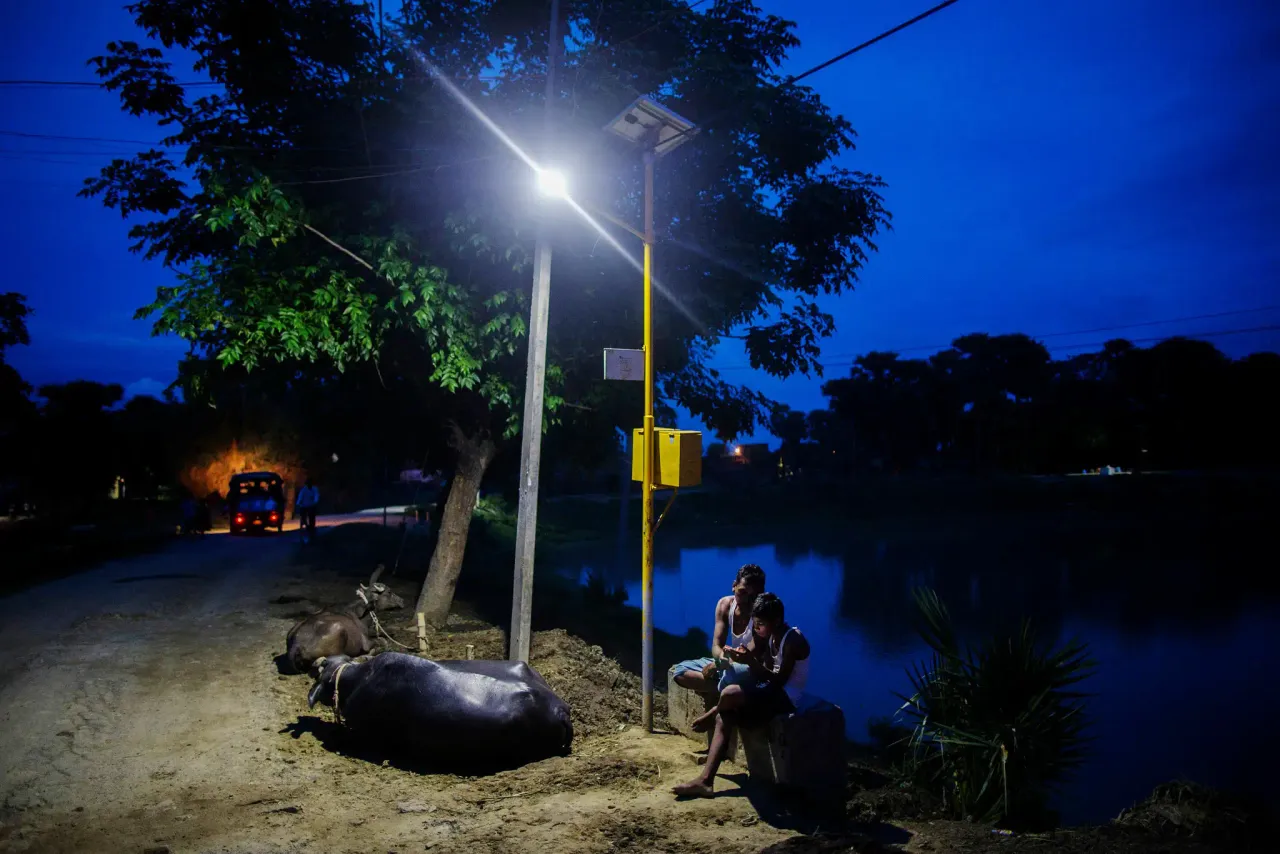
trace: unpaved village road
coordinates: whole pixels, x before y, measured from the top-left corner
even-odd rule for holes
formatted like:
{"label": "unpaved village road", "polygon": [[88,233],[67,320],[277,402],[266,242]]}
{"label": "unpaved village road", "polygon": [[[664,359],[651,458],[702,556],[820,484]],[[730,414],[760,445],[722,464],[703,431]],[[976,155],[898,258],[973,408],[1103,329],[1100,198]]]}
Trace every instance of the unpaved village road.
{"label": "unpaved village road", "polygon": [[175,792],[220,788],[230,772],[250,780],[263,763],[261,733],[281,728],[273,688],[278,679],[269,651],[280,644],[280,621],[268,618],[266,600],[289,563],[285,555],[297,546],[293,538],[210,538],[176,543],[162,553],[117,562],[0,600],[0,733],[0,815],[8,832],[2,844],[21,851],[24,841],[39,849],[40,833],[12,826],[25,813],[78,816],[84,825],[149,809],[158,814],[176,809]]}
{"label": "unpaved village road", "polygon": [[[412,773],[385,762],[350,757],[328,713],[305,708],[306,676],[281,676],[275,664],[285,633],[300,611],[343,598],[353,584],[349,579],[316,579],[299,560],[295,536],[242,539],[223,536],[174,543],[163,552],[116,562],[0,600],[0,851],[84,852],[508,851],[606,852],[616,850],[758,852],[795,835],[760,822],[746,797],[676,804],[666,789],[694,773],[689,744],[678,737],[642,735],[624,720],[607,720],[575,739],[574,754],[492,777],[471,779]],[[598,651],[557,631],[535,635],[534,662],[560,691],[575,691],[570,673],[601,673],[605,691],[619,683]],[[501,633],[458,628],[450,643],[474,642],[489,655],[499,654]],[[588,709],[580,693],[574,709]]]}

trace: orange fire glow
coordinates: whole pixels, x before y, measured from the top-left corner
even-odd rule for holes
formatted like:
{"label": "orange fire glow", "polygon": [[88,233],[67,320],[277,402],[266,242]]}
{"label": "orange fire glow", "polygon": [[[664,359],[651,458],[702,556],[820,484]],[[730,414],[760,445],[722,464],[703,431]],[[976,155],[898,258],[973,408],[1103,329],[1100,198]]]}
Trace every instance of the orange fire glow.
{"label": "orange fire glow", "polygon": [[242,448],[237,441],[231,440],[230,446],[220,451],[205,454],[198,458],[182,472],[180,479],[183,485],[196,496],[203,497],[214,491],[225,496],[230,479],[234,474],[247,471],[272,471],[280,475],[285,484],[286,506],[291,506],[297,486],[306,475],[298,458],[272,448],[263,442],[249,442]]}

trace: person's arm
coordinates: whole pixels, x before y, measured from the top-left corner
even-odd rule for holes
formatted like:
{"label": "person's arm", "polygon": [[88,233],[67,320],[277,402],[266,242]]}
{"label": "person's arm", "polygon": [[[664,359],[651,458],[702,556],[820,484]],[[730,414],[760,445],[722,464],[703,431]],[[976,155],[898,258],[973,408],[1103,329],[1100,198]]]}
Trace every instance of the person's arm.
{"label": "person's arm", "polygon": [[756,647],[756,637],[752,638],[751,647],[748,651],[748,655],[739,660],[748,665],[753,675],[763,681],[779,687],[785,685],[793,670],[798,656],[807,656],[809,651],[808,640],[798,633],[793,631],[790,638],[782,644],[776,668],[766,667],[761,660],[760,651]]}
{"label": "person's arm", "polygon": [[746,665],[753,676],[763,681],[769,678],[772,674],[772,670],[763,663],[762,650],[759,639],[753,634],[746,647],[733,649],[726,651],[726,655],[735,662]]}
{"label": "person's arm", "polygon": [[715,613],[715,623],[712,641],[712,658],[725,658],[724,645],[728,636],[729,627],[728,623],[729,607],[726,597],[717,602]]}

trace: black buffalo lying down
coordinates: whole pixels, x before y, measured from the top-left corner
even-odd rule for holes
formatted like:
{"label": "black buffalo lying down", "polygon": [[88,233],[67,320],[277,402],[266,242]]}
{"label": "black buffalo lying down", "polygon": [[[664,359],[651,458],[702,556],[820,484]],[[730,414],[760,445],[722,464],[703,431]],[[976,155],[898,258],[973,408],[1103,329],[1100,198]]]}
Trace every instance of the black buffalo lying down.
{"label": "black buffalo lying down", "polygon": [[363,738],[378,744],[392,755],[403,756],[435,768],[504,769],[571,752],[572,732],[569,709],[539,674],[523,662],[491,660],[434,661],[396,652],[385,652],[365,662],[354,662],[343,654],[315,662],[320,674],[308,695],[308,705],[335,705],[339,718]]}

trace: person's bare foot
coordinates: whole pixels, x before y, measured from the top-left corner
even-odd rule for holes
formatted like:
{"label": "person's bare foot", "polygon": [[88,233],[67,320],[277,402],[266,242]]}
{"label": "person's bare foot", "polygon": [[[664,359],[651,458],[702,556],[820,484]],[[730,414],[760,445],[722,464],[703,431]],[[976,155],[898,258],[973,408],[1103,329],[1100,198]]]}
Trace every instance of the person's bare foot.
{"label": "person's bare foot", "polygon": [[672,791],[677,797],[698,798],[714,798],[714,793],[713,786],[698,780],[672,787]]}
{"label": "person's bare foot", "polygon": [[713,728],[717,710],[713,708],[694,720],[690,726],[693,732],[700,733],[707,732]]}

